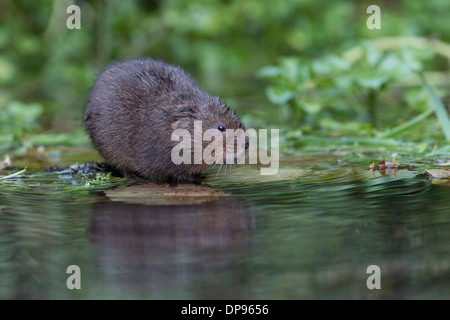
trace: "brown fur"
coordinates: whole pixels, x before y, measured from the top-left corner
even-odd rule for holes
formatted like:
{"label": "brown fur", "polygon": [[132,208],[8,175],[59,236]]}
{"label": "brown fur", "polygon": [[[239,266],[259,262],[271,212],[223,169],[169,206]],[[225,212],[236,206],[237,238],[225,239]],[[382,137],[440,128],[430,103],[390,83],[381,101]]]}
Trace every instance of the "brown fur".
{"label": "brown fur", "polygon": [[195,81],[180,68],[150,59],[135,59],[110,64],[98,77],[92,88],[87,102],[84,121],[86,127],[95,146],[107,162],[124,172],[126,176],[135,175],[159,182],[190,180],[202,170],[205,164],[175,165],[171,159],[171,150],[179,142],[171,141],[172,131],[176,128],[187,128],[193,137],[194,120],[203,120],[203,131],[223,125],[228,129],[246,129],[239,117],[224,104],[219,98],[211,96],[199,88]]}

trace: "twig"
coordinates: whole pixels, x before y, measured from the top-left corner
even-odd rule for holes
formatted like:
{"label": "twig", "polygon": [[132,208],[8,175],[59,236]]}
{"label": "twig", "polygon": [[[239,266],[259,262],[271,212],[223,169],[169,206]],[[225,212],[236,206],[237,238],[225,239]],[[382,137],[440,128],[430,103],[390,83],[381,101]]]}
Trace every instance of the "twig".
{"label": "twig", "polygon": [[2,177],[0,177],[0,180],[5,180],[19,175],[25,172],[26,170],[26,168],[24,168],[24,169],[12,174]]}

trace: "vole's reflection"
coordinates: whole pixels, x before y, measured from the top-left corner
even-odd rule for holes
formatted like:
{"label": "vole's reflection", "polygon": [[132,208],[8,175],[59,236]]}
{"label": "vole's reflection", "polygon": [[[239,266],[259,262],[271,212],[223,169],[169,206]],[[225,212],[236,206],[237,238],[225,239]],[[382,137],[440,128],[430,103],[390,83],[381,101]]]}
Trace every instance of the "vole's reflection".
{"label": "vole's reflection", "polygon": [[195,276],[215,275],[225,273],[230,267],[233,260],[245,253],[248,248],[249,232],[254,226],[253,214],[240,202],[230,197],[202,204],[185,206],[148,206],[109,201],[96,205],[90,224],[90,233],[102,271],[109,285],[116,285],[148,290],[153,289],[168,289],[185,285]]}

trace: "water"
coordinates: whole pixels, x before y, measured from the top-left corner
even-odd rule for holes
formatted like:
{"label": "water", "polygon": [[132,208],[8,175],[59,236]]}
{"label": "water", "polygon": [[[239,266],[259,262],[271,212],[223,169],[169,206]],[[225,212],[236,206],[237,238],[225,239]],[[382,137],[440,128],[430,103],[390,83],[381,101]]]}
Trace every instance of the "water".
{"label": "water", "polygon": [[[404,169],[381,176],[377,171],[374,177],[365,165],[338,165],[336,157],[328,155],[285,158],[280,176],[262,181],[246,167],[210,174],[204,185],[227,194],[206,202],[179,205],[176,200],[170,205],[128,203],[106,194],[101,190],[72,190],[66,187],[75,182],[61,175],[35,170],[0,186],[0,299],[99,299],[122,298],[171,299],[381,299],[450,298],[450,200],[448,187],[432,184],[418,169],[411,171]],[[81,290],[68,290],[66,268],[77,264],[81,269]],[[377,264],[381,270],[381,290],[368,290],[366,268]]]}

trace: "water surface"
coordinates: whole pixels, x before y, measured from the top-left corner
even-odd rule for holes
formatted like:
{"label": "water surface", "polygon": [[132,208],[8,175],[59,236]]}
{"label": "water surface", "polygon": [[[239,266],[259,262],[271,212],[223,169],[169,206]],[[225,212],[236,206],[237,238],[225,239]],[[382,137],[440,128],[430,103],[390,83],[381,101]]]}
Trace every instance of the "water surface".
{"label": "water surface", "polygon": [[[404,169],[383,175],[367,170],[367,162],[353,163],[325,153],[299,157],[284,157],[279,177],[264,180],[249,174],[249,168],[240,167],[209,174],[203,185],[227,194],[202,203],[165,205],[130,203],[112,200],[100,189],[69,189],[78,182],[62,174],[29,169],[24,175],[0,184],[0,298],[67,299],[102,299],[123,298],[168,299],[384,299],[450,298],[450,188],[433,184],[421,172],[424,167],[437,164],[422,162],[413,170]],[[82,269],[81,290],[68,290],[66,285],[68,265],[77,265]],[[381,269],[381,290],[367,290],[368,265],[378,265]]]}

